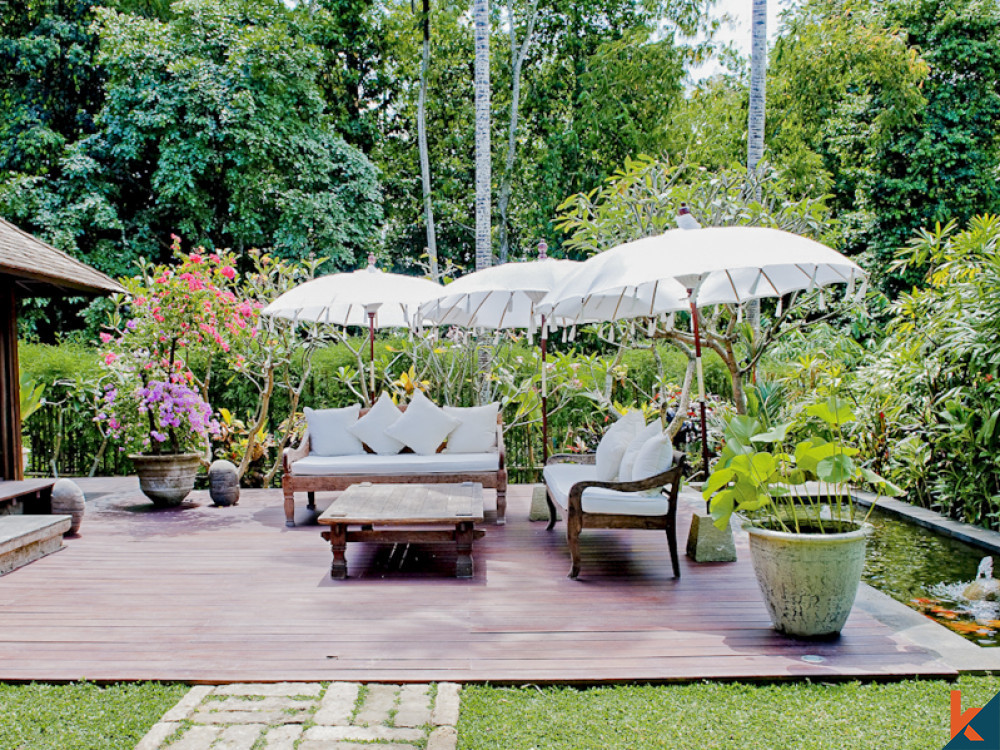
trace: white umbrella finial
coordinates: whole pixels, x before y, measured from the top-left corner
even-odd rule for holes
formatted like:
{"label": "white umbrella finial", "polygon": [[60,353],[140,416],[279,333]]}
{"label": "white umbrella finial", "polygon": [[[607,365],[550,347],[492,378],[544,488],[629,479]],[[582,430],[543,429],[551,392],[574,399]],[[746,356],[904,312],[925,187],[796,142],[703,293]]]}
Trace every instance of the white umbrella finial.
{"label": "white umbrella finial", "polygon": [[367,259],[368,265],[367,270],[372,271],[377,270],[375,265],[376,259],[374,252],[369,252]]}
{"label": "white umbrella finial", "polygon": [[677,213],[677,225],[682,229],[700,229],[701,225],[700,224],[691,213],[690,209],[685,202],[682,202]]}
{"label": "white umbrella finial", "polygon": [[541,239],[538,244],[538,260],[545,260],[548,258],[547,253],[548,246],[546,241],[543,239]]}

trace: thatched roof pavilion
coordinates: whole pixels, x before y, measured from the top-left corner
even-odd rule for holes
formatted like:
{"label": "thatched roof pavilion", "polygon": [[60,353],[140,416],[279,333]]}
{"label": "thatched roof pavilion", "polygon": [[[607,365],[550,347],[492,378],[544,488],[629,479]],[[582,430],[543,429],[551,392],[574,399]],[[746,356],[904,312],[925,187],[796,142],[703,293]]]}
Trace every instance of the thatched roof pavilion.
{"label": "thatched roof pavilion", "polygon": [[0,219],[0,324],[0,479],[13,480],[23,479],[21,451],[21,430],[17,341],[17,305],[19,299],[26,297],[78,296],[82,294],[105,294],[125,291],[119,284],[107,276],[21,230],[7,221]]}

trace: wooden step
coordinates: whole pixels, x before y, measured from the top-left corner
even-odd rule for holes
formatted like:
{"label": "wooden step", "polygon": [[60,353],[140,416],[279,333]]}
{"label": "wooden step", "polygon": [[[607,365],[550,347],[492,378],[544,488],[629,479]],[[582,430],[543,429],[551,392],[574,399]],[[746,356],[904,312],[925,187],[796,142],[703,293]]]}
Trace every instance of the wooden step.
{"label": "wooden step", "polygon": [[40,558],[59,550],[62,545],[63,534],[69,530],[71,525],[71,517],[67,515],[12,515],[0,517],[0,576]]}

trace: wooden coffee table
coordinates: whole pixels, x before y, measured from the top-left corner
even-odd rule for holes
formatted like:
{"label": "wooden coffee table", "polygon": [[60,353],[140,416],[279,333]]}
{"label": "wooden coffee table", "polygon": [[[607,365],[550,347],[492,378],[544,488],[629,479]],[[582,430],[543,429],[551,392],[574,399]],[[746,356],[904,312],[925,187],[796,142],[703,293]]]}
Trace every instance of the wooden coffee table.
{"label": "wooden coffee table", "polygon": [[[467,579],[473,575],[472,547],[474,539],[482,536],[485,532],[474,528],[475,523],[483,521],[482,485],[477,483],[421,485],[413,484],[377,484],[363,483],[351,486],[340,495],[318,519],[319,524],[330,526],[330,530],[322,532],[323,538],[330,541],[332,552],[331,577],[340,580],[347,578],[346,543],[352,541],[405,543],[422,542],[454,542],[458,554],[455,576]],[[423,527],[444,525],[454,529],[428,529]],[[348,526],[364,527],[354,529]]]}

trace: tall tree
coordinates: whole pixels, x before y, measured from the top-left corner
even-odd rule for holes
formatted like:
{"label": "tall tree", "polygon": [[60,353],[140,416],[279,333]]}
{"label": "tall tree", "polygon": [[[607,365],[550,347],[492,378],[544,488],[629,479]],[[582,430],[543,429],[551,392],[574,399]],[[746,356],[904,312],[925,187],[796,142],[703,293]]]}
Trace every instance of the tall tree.
{"label": "tall tree", "polygon": [[367,250],[381,216],[377,176],[369,160],[339,137],[316,82],[323,56],[295,28],[293,14],[279,1],[194,0],[173,5],[177,15],[165,23],[103,8],[96,12],[101,44],[98,61],[106,73],[105,97],[94,134],[78,141],[63,160],[65,174],[51,183],[28,185],[19,197],[30,209],[32,200],[51,209],[38,220],[51,222],[53,230],[94,235],[81,206],[102,219],[104,226],[117,230],[115,241],[90,260],[111,273],[125,273],[135,257],[168,258],[171,232],[223,247],[273,246],[279,254],[299,258],[316,251],[350,267]]}
{"label": "tall tree", "polygon": [[[747,152],[748,190],[750,185],[759,185],[757,181],[750,179],[751,174],[756,172],[764,151],[766,94],[767,44],[767,0],[753,0],[751,26],[752,30],[751,47],[751,70],[749,96]],[[760,301],[751,299],[747,305],[748,320],[754,332],[760,331]]]}
{"label": "tall tree", "polygon": [[511,99],[509,107],[507,150],[497,202],[499,217],[498,235],[499,243],[499,259],[501,263],[507,263],[509,252],[509,224],[508,209],[510,201],[516,152],[522,67],[532,41],[538,10],[538,0],[531,0],[527,12],[523,39],[519,42],[513,1],[507,3],[506,10],[512,67],[511,78]]}
{"label": "tall tree", "polygon": [[909,44],[919,50],[930,69],[923,91],[927,103],[914,121],[903,124],[876,154],[877,178],[868,193],[874,222],[871,235],[873,269],[889,292],[908,287],[920,277],[889,273],[888,266],[895,253],[919,228],[954,219],[964,223],[979,213],[1000,213],[1000,184],[997,180],[997,166],[1000,161],[1000,7],[991,0],[915,0],[887,7],[891,19],[907,31]]}
{"label": "tall tree", "polygon": [[751,31],[751,69],[749,94],[747,168],[749,172],[755,171],[764,151],[767,59],[767,0],[753,0]]}
{"label": "tall tree", "polygon": [[475,105],[475,131],[476,167],[475,256],[477,270],[491,266],[493,260],[491,230],[492,188],[491,157],[490,74],[489,47],[490,35],[489,0],[473,0],[473,18],[475,46],[474,73]]}
{"label": "tall tree", "polygon": [[423,0],[420,21],[422,33],[422,47],[417,121],[418,131],[418,140],[425,219],[428,260],[431,276],[434,281],[439,281],[440,277],[432,196],[430,164],[427,140],[426,111],[428,69],[430,62],[430,0]]}

